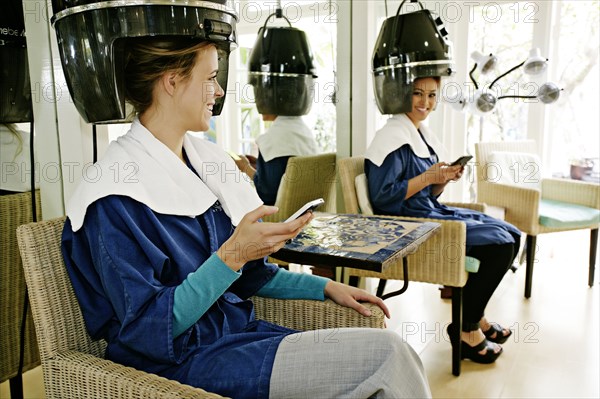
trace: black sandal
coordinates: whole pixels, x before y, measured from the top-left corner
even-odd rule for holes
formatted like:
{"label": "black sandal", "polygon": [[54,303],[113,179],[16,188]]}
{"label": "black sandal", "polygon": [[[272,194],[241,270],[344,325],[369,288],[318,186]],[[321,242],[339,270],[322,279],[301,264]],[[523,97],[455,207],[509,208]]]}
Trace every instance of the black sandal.
{"label": "black sandal", "polygon": [[[505,343],[512,334],[512,330],[508,329],[509,333],[505,336],[504,333],[505,329],[497,323],[493,322],[490,322],[490,327],[487,331],[483,331],[484,334],[487,340],[494,343],[501,344]],[[495,333],[495,337],[491,337],[494,335]]]}
{"label": "black sandal", "polygon": [[[469,359],[477,363],[485,364],[489,364],[494,362],[500,356],[503,351],[502,347],[500,347],[500,351],[496,353],[494,350],[495,349],[494,344],[485,339],[474,347],[463,341],[461,349],[461,359]],[[486,353],[482,355],[483,354],[478,353],[486,348]]]}
{"label": "black sandal", "polygon": [[[494,363],[503,351],[501,346],[499,352],[495,353],[495,346],[487,339],[485,339],[474,347],[470,346],[467,342],[461,340],[461,359],[469,359],[477,363],[486,364]],[[452,322],[447,327],[447,332],[451,340],[451,343],[454,347],[457,343],[451,333],[456,331]],[[476,326],[478,327],[478,323],[465,323],[463,326],[463,330],[473,331]],[[486,349],[486,353],[482,355],[483,354],[478,353],[484,349]]]}

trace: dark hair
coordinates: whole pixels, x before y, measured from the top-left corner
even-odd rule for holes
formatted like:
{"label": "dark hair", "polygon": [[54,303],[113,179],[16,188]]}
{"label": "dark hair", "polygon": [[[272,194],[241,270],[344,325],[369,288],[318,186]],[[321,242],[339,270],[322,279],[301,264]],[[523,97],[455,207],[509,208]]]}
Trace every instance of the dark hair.
{"label": "dark hair", "polygon": [[422,76],[424,77],[419,77],[415,79],[414,80],[415,83],[418,80],[429,78],[431,78],[435,80],[439,89],[439,87],[441,83],[441,77],[439,76]]}
{"label": "dark hair", "polygon": [[146,38],[138,40],[132,40],[125,46],[125,68],[124,72],[125,98],[134,108],[135,112],[139,114],[145,112],[152,103],[152,95],[156,83],[166,71],[177,71],[183,78],[188,78],[195,65],[198,53],[205,50],[215,44],[207,41],[200,42],[196,41],[192,42],[186,40],[166,38]]}

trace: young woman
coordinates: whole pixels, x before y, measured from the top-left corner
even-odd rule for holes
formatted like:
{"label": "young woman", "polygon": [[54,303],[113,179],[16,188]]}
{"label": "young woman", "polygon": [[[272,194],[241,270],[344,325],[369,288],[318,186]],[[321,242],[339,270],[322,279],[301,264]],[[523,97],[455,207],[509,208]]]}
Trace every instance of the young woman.
{"label": "young woman", "polygon": [[[366,154],[365,171],[368,181],[370,197],[375,213],[383,214],[457,220],[464,221],[467,227],[466,254],[480,260],[479,272],[470,274],[463,292],[463,323],[461,337],[466,344],[462,346],[462,356],[480,363],[492,363],[502,352],[501,344],[507,340],[512,331],[490,322],[483,315],[487,304],[518,252],[520,240],[520,231],[512,225],[472,210],[445,206],[437,200],[448,182],[462,177],[464,167],[459,165],[454,166],[439,161],[438,155],[442,149],[439,143],[422,123],[436,107],[440,78],[428,77],[415,80],[411,112],[392,116],[384,127],[378,131]],[[450,329],[460,327],[450,325]]]}
{"label": "young woman", "polygon": [[319,332],[301,333],[255,319],[252,302],[245,300],[254,294],[280,298],[330,299],[368,315],[368,310],[357,301],[374,302],[390,315],[382,301],[367,292],[315,276],[291,273],[266,262],[265,257],[279,249],[311,220],[310,214],[288,223],[261,223],[261,217],[277,212],[276,208],[263,205],[250,184],[231,171],[236,169],[232,159],[215,145],[185,133],[207,130],[216,99],[224,94],[217,82],[218,50],[208,41],[191,45],[164,39],[148,39],[131,43],[126,68],[126,97],[138,113],[129,132],[111,144],[96,168],[102,175],[98,182],[82,182],[69,203],[63,237],[64,258],[90,334],[108,341],[106,358],[227,396],[238,398],[306,398],[429,397],[430,393],[420,359],[398,335],[381,329],[342,329],[321,334],[333,333],[333,340],[315,339]]}

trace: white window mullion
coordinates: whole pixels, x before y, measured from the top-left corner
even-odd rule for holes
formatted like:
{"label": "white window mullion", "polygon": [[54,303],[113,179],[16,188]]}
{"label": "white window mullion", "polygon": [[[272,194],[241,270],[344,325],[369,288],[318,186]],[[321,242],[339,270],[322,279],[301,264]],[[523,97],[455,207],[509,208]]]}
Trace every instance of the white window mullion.
{"label": "white window mullion", "polygon": [[[546,129],[546,113],[552,110],[552,105],[548,106],[538,101],[538,102],[527,105],[530,107],[528,115],[527,138],[535,141],[537,145],[537,151],[541,156],[542,162],[542,166],[541,170],[551,174],[550,168],[546,166],[546,161],[550,152],[551,141],[545,133]],[[553,8],[560,7],[560,2],[556,1],[535,1],[536,5],[539,7],[535,17],[536,21],[533,31],[532,46],[540,48],[542,56],[550,58],[552,35]],[[539,82],[543,82],[547,81],[549,75],[548,71],[552,66],[552,59],[549,59],[550,67],[540,76],[535,79]]]}

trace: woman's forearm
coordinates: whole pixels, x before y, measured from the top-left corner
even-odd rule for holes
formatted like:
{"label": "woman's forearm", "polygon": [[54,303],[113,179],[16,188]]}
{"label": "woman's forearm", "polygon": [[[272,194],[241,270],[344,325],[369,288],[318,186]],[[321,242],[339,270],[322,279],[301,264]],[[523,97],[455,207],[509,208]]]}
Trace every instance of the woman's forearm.
{"label": "woman's forearm", "polygon": [[253,179],[256,172],[256,169],[255,169],[249,164],[248,163],[244,170],[241,170],[246,174],[252,179]]}
{"label": "woman's forearm", "polygon": [[427,171],[423,173],[410,179],[409,178],[405,200],[408,199],[422,190],[431,184],[428,177]]}
{"label": "woman's forearm", "polygon": [[252,179],[253,179],[256,172],[256,169],[253,168],[248,159],[244,156],[240,156],[240,159],[236,160],[235,161],[236,164],[241,171],[247,175]]}
{"label": "woman's forearm", "polygon": [[441,184],[437,184],[433,185],[431,191],[434,196],[437,197],[442,194],[442,193],[444,190],[447,183],[443,183]]}
{"label": "woman's forearm", "polygon": [[407,199],[419,192],[430,185],[432,186],[431,191],[432,194],[437,197],[443,192],[447,183],[452,180],[456,180],[460,178],[462,174],[462,169],[461,165],[448,167],[445,163],[441,162],[434,165],[421,174],[409,180],[408,184],[407,193],[405,199]]}
{"label": "woman's forearm", "polygon": [[232,283],[240,277],[241,273],[232,270],[214,253],[195,272],[189,274],[187,277],[175,290],[173,302],[173,337],[179,336],[199,319],[229,287]]}

